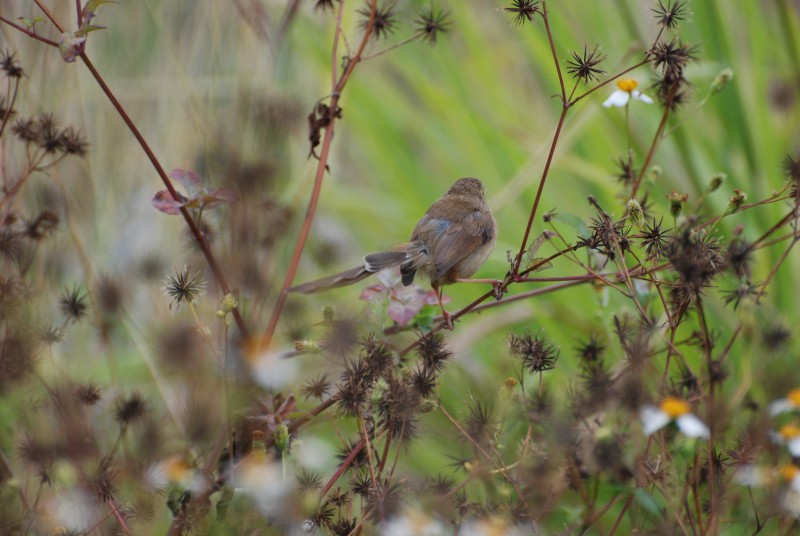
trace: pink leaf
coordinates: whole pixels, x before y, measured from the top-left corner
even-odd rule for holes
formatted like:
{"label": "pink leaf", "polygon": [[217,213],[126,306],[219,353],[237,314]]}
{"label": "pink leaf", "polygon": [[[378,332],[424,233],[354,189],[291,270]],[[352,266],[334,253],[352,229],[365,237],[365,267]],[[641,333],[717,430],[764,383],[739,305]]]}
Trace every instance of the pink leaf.
{"label": "pink leaf", "polygon": [[389,317],[399,325],[404,326],[418,314],[422,308],[422,303],[415,301],[405,303],[393,300],[389,303],[388,312]]}
{"label": "pink leaf", "polygon": [[186,190],[189,196],[193,198],[202,191],[204,187],[201,179],[195,171],[179,169],[176,168],[171,171],[169,175],[174,180],[181,184]]}
{"label": "pink leaf", "polygon": [[[435,293],[432,291],[428,291],[425,297],[425,305],[438,305],[438,300]],[[451,300],[447,295],[443,295],[442,303],[445,304],[449,303]]]}
{"label": "pink leaf", "polygon": [[374,285],[363,289],[359,297],[360,300],[369,301],[374,300],[378,298],[385,298],[387,295],[388,289],[382,285]]}
{"label": "pink leaf", "polygon": [[168,190],[161,190],[156,193],[152,200],[153,206],[158,210],[167,214],[174,215],[180,214],[180,208],[186,205],[186,198],[181,196],[183,202],[176,201],[172,196]]}

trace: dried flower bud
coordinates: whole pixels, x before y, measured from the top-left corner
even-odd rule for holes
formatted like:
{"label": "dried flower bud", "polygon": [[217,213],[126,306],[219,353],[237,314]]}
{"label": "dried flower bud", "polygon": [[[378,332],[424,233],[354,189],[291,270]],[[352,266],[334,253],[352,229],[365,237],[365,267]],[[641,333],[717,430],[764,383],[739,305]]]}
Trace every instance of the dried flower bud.
{"label": "dried flower bud", "polygon": [[650,170],[648,174],[648,180],[653,183],[658,183],[663,173],[663,171],[661,167],[657,165],[653,165]]}
{"label": "dried flower bud", "polygon": [[438,409],[438,401],[434,399],[425,399],[420,402],[419,408],[419,413],[428,413]]}
{"label": "dried flower bud", "polygon": [[238,307],[238,301],[234,295],[230,293],[226,294],[221,303],[222,305],[222,309],[226,314],[231,312]]}
{"label": "dried flower bud", "polygon": [[712,178],[709,184],[706,189],[706,193],[710,193],[716,191],[720,187],[727,177],[725,173],[718,173]]}
{"label": "dried flower bud", "polygon": [[257,461],[264,461],[266,458],[266,445],[264,439],[264,433],[259,430],[253,432],[252,437],[251,449],[253,458]]}
{"label": "dried flower bud", "polygon": [[626,214],[629,220],[632,225],[640,226],[643,221],[643,211],[641,206],[639,202],[634,197],[627,202],[626,207]]}
{"label": "dried flower bud", "polygon": [[276,426],[273,434],[275,446],[279,449],[282,453],[286,451],[289,445],[290,438],[288,428],[285,423],[281,423]]}
{"label": "dried flower bud", "polygon": [[84,52],[86,37],[78,37],[75,33],[69,32],[62,33],[58,43],[60,52],[63,60],[68,63],[72,63]]}
{"label": "dried flower bud", "polygon": [[315,341],[309,340],[300,340],[295,342],[295,350],[299,352],[314,353],[320,353],[320,348],[319,344]]}
{"label": "dried flower bud", "polygon": [[673,191],[665,197],[670,201],[670,212],[673,218],[677,218],[682,211],[682,207],[684,203],[688,201],[688,194],[680,194],[675,191]]}
{"label": "dried flower bud", "polygon": [[747,194],[738,189],[734,189],[734,195],[730,198],[728,206],[726,210],[726,214],[731,214],[739,210],[747,199]]}
{"label": "dried flower bud", "polygon": [[378,378],[375,382],[373,386],[372,396],[372,400],[374,404],[378,404],[383,398],[389,390],[389,385],[384,378]]}
{"label": "dried flower bud", "polygon": [[734,74],[733,70],[729,68],[725,68],[716,76],[712,83],[711,88],[712,94],[716,94],[720,92],[732,81]]}

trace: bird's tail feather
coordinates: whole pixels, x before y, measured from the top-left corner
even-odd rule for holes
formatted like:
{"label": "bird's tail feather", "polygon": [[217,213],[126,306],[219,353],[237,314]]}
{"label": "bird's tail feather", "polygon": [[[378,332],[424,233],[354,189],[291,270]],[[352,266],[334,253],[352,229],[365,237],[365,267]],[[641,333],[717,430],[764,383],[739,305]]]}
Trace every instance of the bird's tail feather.
{"label": "bird's tail feather", "polygon": [[397,266],[408,260],[408,253],[405,251],[386,251],[382,252],[369,254],[364,257],[364,268],[370,272],[377,272],[384,269]]}
{"label": "bird's tail feather", "polygon": [[345,286],[355,283],[369,276],[372,272],[367,270],[364,266],[360,266],[317,280],[306,283],[290,288],[288,292],[310,294],[333,288]]}
{"label": "bird's tail feather", "polygon": [[327,277],[290,288],[289,292],[309,294],[319,292],[331,288],[341,287],[355,283],[367,277],[373,273],[389,268],[395,267],[414,260],[417,255],[411,256],[406,248],[369,254],[365,256],[363,265]]}

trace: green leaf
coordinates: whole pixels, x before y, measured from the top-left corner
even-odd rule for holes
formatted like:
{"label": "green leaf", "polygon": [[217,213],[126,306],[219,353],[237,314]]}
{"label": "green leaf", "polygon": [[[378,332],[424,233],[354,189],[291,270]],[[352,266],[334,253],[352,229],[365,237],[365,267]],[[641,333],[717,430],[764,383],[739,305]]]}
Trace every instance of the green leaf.
{"label": "green leaf", "polygon": [[661,510],[659,506],[652,496],[652,495],[640,488],[633,490],[633,495],[637,503],[645,510],[652,514],[657,515],[661,515]]}
{"label": "green leaf", "polygon": [[581,238],[589,238],[591,234],[584,223],[584,220],[572,214],[563,214],[559,213],[554,216],[554,219],[567,225],[576,231]]}
{"label": "green leaf", "polygon": [[440,311],[439,306],[427,305],[426,304],[416,316],[413,323],[417,328],[426,333],[432,329],[434,319]]}
{"label": "green leaf", "polygon": [[84,13],[89,12],[93,13],[96,9],[105,4],[114,4],[117,2],[113,0],[89,0],[85,5],[83,9]]}
{"label": "green leaf", "polygon": [[17,20],[30,31],[34,31],[34,27],[36,23],[47,22],[44,18],[37,16],[32,18],[19,17]]}
{"label": "green leaf", "polygon": [[87,25],[82,27],[77,31],[73,34],[77,37],[82,37],[86,35],[91,32],[99,30],[106,29],[106,27],[97,25]]}

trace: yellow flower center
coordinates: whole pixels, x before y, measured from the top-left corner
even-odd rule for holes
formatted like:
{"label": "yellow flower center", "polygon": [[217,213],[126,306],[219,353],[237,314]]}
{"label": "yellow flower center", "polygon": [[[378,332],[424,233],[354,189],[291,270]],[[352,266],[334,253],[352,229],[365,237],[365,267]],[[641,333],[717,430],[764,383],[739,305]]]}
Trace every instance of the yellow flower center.
{"label": "yellow flower center", "polygon": [[690,412],[690,405],[684,400],[674,397],[667,397],[660,403],[660,409],[671,418],[674,419]]}
{"label": "yellow flower center", "polygon": [[786,481],[792,481],[797,475],[800,470],[797,466],[791,464],[789,465],[784,465],[779,468],[779,473],[782,479]]}
{"label": "yellow flower center", "polygon": [[800,407],[800,389],[793,389],[793,390],[789,392],[786,398],[791,402],[793,406],[798,407]]}
{"label": "yellow flower center", "polygon": [[800,426],[793,424],[787,424],[780,427],[779,434],[785,439],[792,439],[800,436]]}
{"label": "yellow flower center", "polygon": [[624,77],[617,80],[616,84],[619,89],[626,92],[630,93],[635,90],[638,86],[638,82],[631,78],[626,78]]}
{"label": "yellow flower center", "polygon": [[176,457],[172,457],[165,463],[166,475],[170,482],[179,482],[184,478],[189,470],[189,466],[182,458]]}

